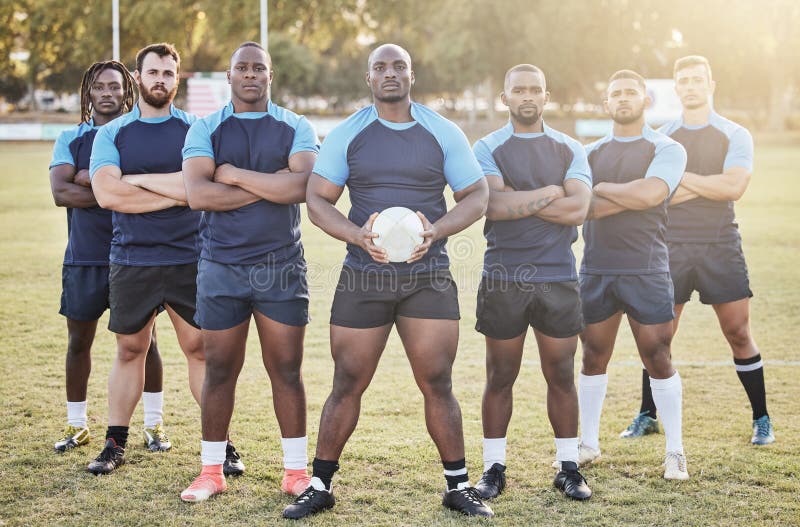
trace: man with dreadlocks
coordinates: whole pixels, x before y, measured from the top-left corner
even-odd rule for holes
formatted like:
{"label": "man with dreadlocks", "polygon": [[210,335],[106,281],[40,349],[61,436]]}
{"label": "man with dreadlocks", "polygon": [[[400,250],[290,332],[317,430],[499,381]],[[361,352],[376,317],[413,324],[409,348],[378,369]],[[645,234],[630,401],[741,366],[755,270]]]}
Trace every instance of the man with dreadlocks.
{"label": "man with dreadlocks", "polygon": [[[100,127],[131,109],[134,101],[133,79],[124,65],[116,61],[96,62],[84,72],[80,89],[81,103],[81,123],[60,134],[55,144],[50,170],[50,179],[55,205],[67,208],[68,240],[62,270],[63,287],[60,313],[67,318],[68,340],[66,363],[67,421],[63,438],[53,445],[58,453],[89,443],[90,434],[87,424],[87,388],[91,367],[91,350],[99,318],[109,306],[108,292],[109,256],[112,233],[111,211],[99,207],[90,186],[88,175],[89,161],[95,135]],[[154,337],[146,359],[146,378],[143,396],[145,428],[160,426],[162,415],[162,365]]]}

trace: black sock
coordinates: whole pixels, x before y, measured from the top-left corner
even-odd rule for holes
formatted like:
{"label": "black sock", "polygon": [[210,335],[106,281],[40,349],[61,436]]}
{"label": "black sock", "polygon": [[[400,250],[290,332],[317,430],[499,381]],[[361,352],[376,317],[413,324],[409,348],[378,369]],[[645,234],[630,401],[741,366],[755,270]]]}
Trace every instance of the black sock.
{"label": "black sock", "polygon": [[464,483],[468,481],[468,475],[464,458],[461,459],[456,461],[442,461],[445,472],[445,478],[447,482],[447,489],[452,490],[457,489],[460,483]]}
{"label": "black sock", "polygon": [[106,434],[106,439],[112,438],[118,447],[125,448],[128,436],[129,431],[129,427],[125,426],[108,426]]}
{"label": "black sock", "polygon": [[577,463],[569,461],[562,461],[561,464],[561,470],[566,471],[577,471],[578,467]]}
{"label": "black sock", "polygon": [[642,398],[640,410],[640,413],[645,413],[653,419],[657,419],[657,410],[652,395],[649,374],[646,369],[642,368]]}
{"label": "black sock", "polygon": [[751,404],[753,420],[754,420],[769,414],[767,413],[763,365],[760,354],[747,359],[740,359],[734,358],[734,362],[737,374],[745,390]]}
{"label": "black sock", "polygon": [[333,474],[339,469],[338,460],[334,461],[322,460],[315,457],[312,463],[312,477],[316,477],[320,479],[325,486],[326,490],[330,490]]}

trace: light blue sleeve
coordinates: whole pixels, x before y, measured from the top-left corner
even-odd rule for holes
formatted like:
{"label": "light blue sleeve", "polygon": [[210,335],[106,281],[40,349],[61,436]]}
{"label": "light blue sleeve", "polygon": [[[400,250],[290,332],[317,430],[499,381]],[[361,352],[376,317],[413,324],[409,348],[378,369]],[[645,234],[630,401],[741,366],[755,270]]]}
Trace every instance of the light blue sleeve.
{"label": "light blue sleeve", "polygon": [[347,152],[350,141],[348,130],[345,126],[340,125],[327,135],[320,149],[319,155],[314,166],[313,172],[339,186],[344,186],[349,176],[349,167],[347,161]]}
{"label": "light blue sleeve", "polygon": [[484,177],[482,169],[475,156],[463,131],[453,123],[447,122],[449,126],[441,130],[446,135],[438,138],[440,143],[443,147],[444,157],[444,175],[453,192],[458,192],[478,181]]}
{"label": "light blue sleeve", "polygon": [[573,153],[573,158],[571,163],[567,170],[564,180],[575,179],[583,182],[591,189],[593,187],[591,171],[588,160],[588,155],[582,145],[576,141],[567,141],[567,145]]}
{"label": "light blue sleeve", "polygon": [[182,153],[184,160],[196,157],[207,157],[213,159],[215,158],[212,145],[210,132],[207,123],[205,119],[199,119],[192,124],[187,133]]}
{"label": "light blue sleeve", "polygon": [[645,175],[645,178],[656,177],[664,181],[668,186],[670,196],[675,191],[679,184],[685,171],[687,160],[687,155],[685,149],[678,143],[670,140],[669,142],[662,142],[657,145],[656,151],[654,156]]}
{"label": "light blue sleeve", "polygon": [[740,127],[731,135],[729,141],[728,152],[725,158],[723,171],[733,167],[743,167],[752,173],[753,167],[754,149],[752,136],[745,128]]}
{"label": "light blue sleeve", "polygon": [[483,140],[478,140],[473,146],[473,152],[485,176],[493,175],[502,177],[502,173],[497,165],[490,148]]}
{"label": "light blue sleeve", "polygon": [[119,152],[114,142],[117,130],[113,125],[114,121],[100,128],[97,133],[94,139],[90,161],[90,179],[93,177],[97,170],[104,166],[112,165],[120,168],[120,159]]}
{"label": "light blue sleeve", "polygon": [[52,168],[59,165],[67,164],[75,166],[76,163],[69,148],[70,143],[74,140],[76,136],[74,130],[64,130],[59,135],[54,145],[53,156],[49,168]]}
{"label": "light blue sleeve", "polygon": [[291,150],[289,155],[291,156],[299,152],[310,151],[310,152],[319,153],[320,149],[319,142],[316,132],[313,126],[305,117],[301,116],[299,119],[295,128],[295,134]]}

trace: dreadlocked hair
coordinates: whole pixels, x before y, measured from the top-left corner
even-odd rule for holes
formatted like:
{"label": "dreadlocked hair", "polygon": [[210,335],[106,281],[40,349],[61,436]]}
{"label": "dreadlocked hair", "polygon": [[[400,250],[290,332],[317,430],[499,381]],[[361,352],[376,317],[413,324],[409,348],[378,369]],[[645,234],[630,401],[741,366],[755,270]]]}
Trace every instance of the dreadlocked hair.
{"label": "dreadlocked hair", "polygon": [[123,86],[124,94],[122,111],[125,113],[131,110],[135,102],[135,95],[134,88],[135,82],[132,76],[124,64],[114,60],[94,62],[85,72],[82,78],[80,90],[81,108],[81,123],[88,123],[92,117],[93,107],[90,94],[91,87],[101,72],[107,69],[112,69],[120,72],[123,78]]}

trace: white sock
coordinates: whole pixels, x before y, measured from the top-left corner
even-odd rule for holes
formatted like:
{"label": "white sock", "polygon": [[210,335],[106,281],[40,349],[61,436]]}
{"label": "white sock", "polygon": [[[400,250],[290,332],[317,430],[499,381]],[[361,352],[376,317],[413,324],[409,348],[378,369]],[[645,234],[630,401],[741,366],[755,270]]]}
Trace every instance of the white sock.
{"label": "white sock", "polygon": [[201,443],[201,459],[202,465],[220,465],[224,463],[226,456],[226,451],[227,441],[203,441]]}
{"label": "white sock", "polygon": [[581,431],[581,442],[587,446],[599,451],[599,429],[603,403],[606,395],[608,380],[608,375],[604,374],[588,376],[581,373],[579,376],[579,400]]}
{"label": "white sock", "polygon": [[284,469],[298,470],[301,469],[307,469],[308,462],[307,451],[307,446],[308,440],[306,436],[295,438],[281,438],[281,443],[283,451],[283,459]]}
{"label": "white sock", "polygon": [[574,462],[577,464],[579,457],[579,441],[577,437],[573,438],[554,438],[556,449],[556,461],[562,461]]}
{"label": "white sock", "polygon": [[484,471],[489,470],[493,464],[498,463],[505,466],[506,462],[506,449],[507,441],[505,437],[500,438],[483,438],[483,449]]}
{"label": "white sock", "polygon": [[85,401],[75,402],[67,401],[67,423],[73,427],[82,428],[87,426],[87,402]]}
{"label": "white sock", "polygon": [[650,382],[654,403],[661,418],[666,439],[666,451],[683,453],[682,434],[682,381],[677,371],[672,377],[665,379],[655,379],[650,376]]}
{"label": "white sock", "polygon": [[143,410],[144,416],[144,428],[152,428],[158,424],[163,424],[163,392],[143,392],[142,395]]}
{"label": "white sock", "polygon": [[332,485],[331,483],[331,488],[326,489],[325,485],[324,484],[320,478],[316,477],[312,477],[310,481],[310,486],[317,490],[325,490],[329,492],[333,491],[332,490]]}

